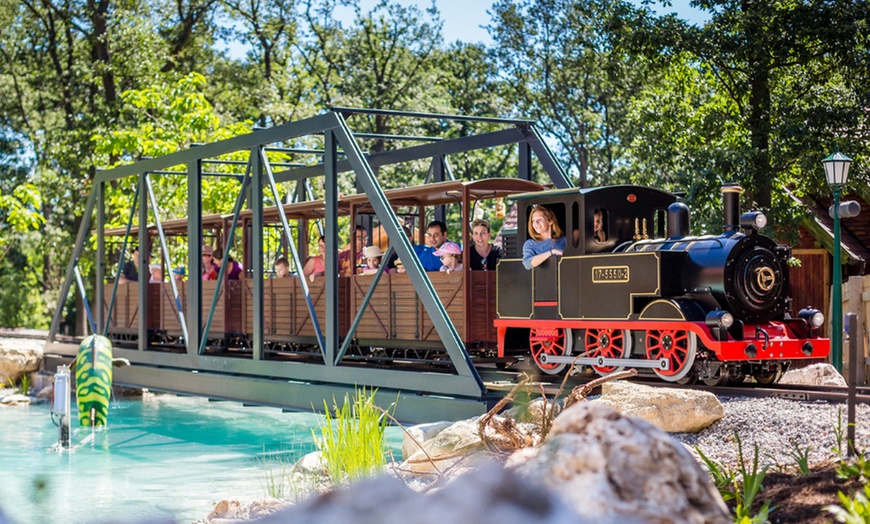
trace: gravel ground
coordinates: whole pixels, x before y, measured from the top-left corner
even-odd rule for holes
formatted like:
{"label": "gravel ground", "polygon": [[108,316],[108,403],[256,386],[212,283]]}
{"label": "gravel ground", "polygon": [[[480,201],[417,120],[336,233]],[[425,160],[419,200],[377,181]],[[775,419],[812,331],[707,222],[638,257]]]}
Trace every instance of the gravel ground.
{"label": "gravel ground", "polygon": [[[738,465],[738,453],[735,432],[742,442],[744,460],[752,460],[755,444],[759,447],[760,463],[770,465],[773,470],[788,470],[796,467],[795,446],[803,452],[809,449],[809,464],[813,465],[827,461],[835,457],[834,450],[837,446],[838,412],[842,412],[841,430],[844,450],[847,422],[847,408],[845,404],[835,404],[823,402],[809,402],[780,399],[756,399],[741,397],[720,397],[726,416],[698,434],[672,434],[691,448],[697,447],[708,457],[731,467]],[[866,450],[870,445],[870,406],[858,404],[856,412],[856,450]]]}

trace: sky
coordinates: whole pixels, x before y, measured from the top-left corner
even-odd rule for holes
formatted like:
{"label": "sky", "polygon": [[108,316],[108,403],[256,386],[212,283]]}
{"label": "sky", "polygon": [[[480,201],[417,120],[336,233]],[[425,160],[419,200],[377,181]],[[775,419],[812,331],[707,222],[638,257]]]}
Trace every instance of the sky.
{"label": "sky", "polygon": [[[444,22],[443,33],[445,42],[450,43],[458,40],[471,43],[492,44],[492,40],[484,27],[492,21],[486,11],[494,4],[494,0],[435,0]],[[648,6],[658,14],[676,13],[680,17],[694,24],[701,24],[710,18],[706,12],[689,7],[690,0],[671,0],[671,7],[661,7],[659,1],[652,0],[653,5]],[[237,41],[228,45],[230,56],[234,58],[243,58],[245,54],[245,47]],[[429,0],[396,0],[406,5],[417,5],[422,11],[431,4]],[[337,10],[337,15],[349,24],[353,22],[353,13],[351,9]],[[376,0],[362,0],[363,12],[367,12],[376,4]],[[642,0],[628,0],[637,6],[642,5]]]}
{"label": "sky", "polygon": [[[436,5],[440,11],[444,22],[443,33],[446,42],[453,42],[459,40],[466,42],[491,44],[492,40],[484,27],[491,21],[487,11],[495,1],[489,0],[436,0]],[[681,18],[695,24],[701,24],[710,17],[706,12],[689,7],[690,0],[671,0],[672,6],[667,8],[661,7],[658,1],[653,0],[653,4],[648,7],[659,14],[675,13]],[[422,10],[430,5],[429,0],[399,0],[402,4],[411,5],[416,5]],[[363,0],[363,13],[376,3],[375,0]],[[633,5],[642,5],[641,0],[629,0]],[[352,13],[348,10],[348,22],[353,21]]]}

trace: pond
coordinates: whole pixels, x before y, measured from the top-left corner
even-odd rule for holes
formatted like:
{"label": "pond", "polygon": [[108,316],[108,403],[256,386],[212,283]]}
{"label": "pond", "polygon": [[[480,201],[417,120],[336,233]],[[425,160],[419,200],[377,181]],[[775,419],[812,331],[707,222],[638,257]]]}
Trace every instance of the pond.
{"label": "pond", "polygon": [[[251,407],[232,402],[214,402],[201,398],[146,394],[140,399],[112,400],[108,428],[95,432],[80,426],[73,414],[71,451],[57,452],[58,429],[52,421],[47,404],[18,407],[0,406],[0,510],[7,520],[16,523],[44,522],[89,523],[105,521],[132,522],[161,519],[187,523],[206,517],[218,501],[237,497],[243,504],[269,495],[269,478],[289,468],[296,459],[314,449],[312,432],[324,418],[312,413],[285,413],[276,408]],[[394,450],[401,450],[402,428],[390,427],[387,431],[387,444]]]}

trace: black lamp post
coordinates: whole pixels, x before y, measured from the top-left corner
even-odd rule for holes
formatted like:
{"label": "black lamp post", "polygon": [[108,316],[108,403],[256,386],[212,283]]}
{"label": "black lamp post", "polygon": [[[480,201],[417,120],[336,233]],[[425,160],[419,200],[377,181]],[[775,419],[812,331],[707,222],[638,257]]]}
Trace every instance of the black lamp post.
{"label": "black lamp post", "polygon": [[838,151],[822,160],[825,171],[826,179],[833,192],[834,246],[833,288],[832,299],[832,330],[831,339],[833,364],[838,372],[842,373],[842,347],[843,329],[842,324],[843,320],[842,309],[842,263],[840,229],[840,199],[842,187],[847,183],[851,159]]}

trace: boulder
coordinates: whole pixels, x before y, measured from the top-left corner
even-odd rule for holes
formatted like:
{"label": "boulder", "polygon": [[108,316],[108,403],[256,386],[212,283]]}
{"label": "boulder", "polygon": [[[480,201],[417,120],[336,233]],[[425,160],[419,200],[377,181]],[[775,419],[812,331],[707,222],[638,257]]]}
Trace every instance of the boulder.
{"label": "boulder", "polygon": [[227,499],[219,501],[211,513],[204,519],[198,521],[197,524],[224,524],[235,523],[246,521],[258,520],[273,514],[287,507],[288,502],[272,498],[266,498],[244,505],[236,499]]}
{"label": "boulder", "polygon": [[669,388],[658,388],[622,381],[617,381],[603,384],[601,397],[594,401],[606,404],[624,415],[641,418],[667,432],[676,433],[696,433],[708,427],[724,416],[724,407],[714,394],[703,391]]}
{"label": "boulder", "polygon": [[31,398],[27,395],[15,393],[15,394],[8,395],[0,398],[0,404],[9,405],[29,405],[31,402]]}
{"label": "boulder", "polygon": [[400,469],[417,474],[435,474],[459,467],[472,455],[484,451],[484,446],[478,435],[477,418],[460,421],[452,424],[440,432],[434,437],[422,443],[424,450],[419,450],[413,453],[401,464]]}
{"label": "boulder", "polygon": [[841,374],[837,371],[835,367],[827,363],[818,363],[803,368],[790,370],[785,373],[778,383],[783,384],[821,386],[833,386],[846,387],[847,383]]}
{"label": "boulder", "polygon": [[328,469],[326,461],[323,455],[320,451],[315,451],[306,454],[296,461],[291,471],[305,475],[318,476],[328,476]]}
{"label": "boulder", "polygon": [[273,524],[289,522],[296,524],[340,523],[345,524],[494,524],[634,524],[642,522],[629,518],[584,519],[539,482],[528,482],[498,465],[491,464],[477,471],[461,476],[443,489],[425,496],[412,491],[397,479],[386,476],[354,484],[345,489],[334,491],[303,502],[260,520],[259,524]]}
{"label": "boulder", "polygon": [[689,523],[730,524],[732,520],[720,494],[711,484],[708,475],[682,445],[657,427],[638,418],[626,417],[602,402],[580,402],[566,409],[555,421],[548,439],[540,447],[523,449],[513,454],[505,463],[527,479],[526,486],[541,486],[558,494],[583,517],[592,521],[634,519],[649,523]]}
{"label": "boulder", "polygon": [[439,433],[453,424],[453,422],[445,421],[437,422],[417,425],[407,428],[403,438],[402,449],[402,459],[406,460],[420,449],[418,443],[421,445],[434,437]]}
{"label": "boulder", "polygon": [[17,383],[24,374],[38,371],[43,355],[43,342],[24,339],[1,339],[0,344],[0,384],[7,384],[11,381]]}

